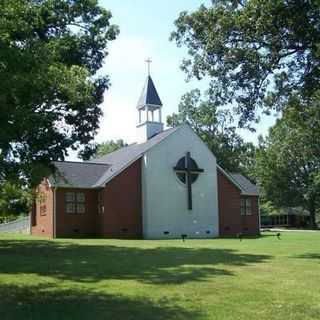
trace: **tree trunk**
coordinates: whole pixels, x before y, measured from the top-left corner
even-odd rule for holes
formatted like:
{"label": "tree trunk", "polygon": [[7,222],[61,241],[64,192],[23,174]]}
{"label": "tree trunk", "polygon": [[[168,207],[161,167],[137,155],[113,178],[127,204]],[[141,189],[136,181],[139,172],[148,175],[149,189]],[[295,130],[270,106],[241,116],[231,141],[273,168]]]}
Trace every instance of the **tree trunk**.
{"label": "tree trunk", "polygon": [[315,201],[311,201],[309,204],[310,223],[310,227],[313,229],[317,229],[316,218],[316,214]]}

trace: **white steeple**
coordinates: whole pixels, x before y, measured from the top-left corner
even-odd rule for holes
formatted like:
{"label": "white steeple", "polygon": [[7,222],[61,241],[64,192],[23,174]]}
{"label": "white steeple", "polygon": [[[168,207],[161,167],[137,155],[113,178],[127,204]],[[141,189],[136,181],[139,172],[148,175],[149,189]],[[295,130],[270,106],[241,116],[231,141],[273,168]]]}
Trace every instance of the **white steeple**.
{"label": "white steeple", "polygon": [[146,141],[157,134],[163,131],[162,114],[161,116],[162,103],[156,89],[150,74],[149,63],[152,62],[148,58],[148,76],[146,80],[145,84],[140,96],[137,106],[138,113],[137,136],[138,143],[142,143]]}

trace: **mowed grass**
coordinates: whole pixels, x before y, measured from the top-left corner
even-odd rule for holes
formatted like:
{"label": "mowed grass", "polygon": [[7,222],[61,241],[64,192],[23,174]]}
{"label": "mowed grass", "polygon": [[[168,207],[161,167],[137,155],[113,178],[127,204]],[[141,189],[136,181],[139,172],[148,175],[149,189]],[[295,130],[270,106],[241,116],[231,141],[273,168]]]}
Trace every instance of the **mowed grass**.
{"label": "mowed grass", "polygon": [[51,240],[19,235],[0,235],[0,319],[34,319],[57,320],[68,319],[153,320],[190,319],[194,320],[207,319],[242,319],[295,319],[320,319],[320,233],[288,233],[279,240],[271,233],[266,233],[261,238],[240,240],[234,239],[194,240],[143,241],[125,240],[82,239],[74,240]]}

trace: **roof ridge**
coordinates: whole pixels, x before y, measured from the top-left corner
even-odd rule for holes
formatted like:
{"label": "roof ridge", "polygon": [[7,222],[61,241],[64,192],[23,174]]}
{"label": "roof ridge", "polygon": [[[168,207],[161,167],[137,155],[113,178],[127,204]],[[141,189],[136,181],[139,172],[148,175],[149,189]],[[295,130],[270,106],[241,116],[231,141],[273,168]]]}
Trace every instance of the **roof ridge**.
{"label": "roof ridge", "polygon": [[72,161],[66,160],[68,161],[57,160],[51,161],[54,163],[66,163],[83,164],[89,164],[98,165],[102,165],[106,166],[107,165],[111,166],[111,164],[105,163],[92,162],[86,161]]}
{"label": "roof ridge", "polygon": [[[103,159],[104,158],[111,155],[124,150],[130,147],[135,146],[141,146],[148,143],[154,139],[155,138],[162,134],[167,132],[168,131],[173,129],[177,129],[179,127],[183,125],[183,124],[175,127],[171,127],[164,130],[155,135],[148,140],[142,143],[139,143],[135,142],[130,144],[126,146],[121,147],[121,148],[114,151],[106,154],[98,158],[95,158],[95,160]],[[94,161],[92,160],[88,160],[88,162],[90,161]]]}
{"label": "roof ridge", "polygon": [[[125,146],[122,147],[118,149],[108,153],[98,158],[96,158],[92,160],[89,160],[86,162],[91,163],[95,163],[91,161],[102,159],[104,159],[106,157],[116,153],[133,146],[137,145],[137,143],[132,143],[132,144]],[[96,164],[100,163],[102,162],[99,162]]]}

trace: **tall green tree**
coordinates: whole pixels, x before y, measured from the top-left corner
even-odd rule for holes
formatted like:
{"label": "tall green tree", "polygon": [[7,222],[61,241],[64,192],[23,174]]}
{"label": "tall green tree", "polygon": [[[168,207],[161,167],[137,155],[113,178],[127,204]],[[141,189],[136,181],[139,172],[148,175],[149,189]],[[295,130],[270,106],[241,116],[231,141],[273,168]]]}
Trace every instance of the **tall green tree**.
{"label": "tall green tree", "polygon": [[109,84],[108,77],[98,73],[107,54],[107,43],[115,38],[119,29],[110,23],[111,13],[99,6],[97,0],[14,0],[0,2],[0,114],[0,181],[24,178],[25,183],[36,184],[51,160],[63,160],[69,148],[79,151],[81,156],[87,158],[93,151],[91,142],[99,126],[99,118],[102,112],[99,106],[103,100],[103,95]]}
{"label": "tall green tree", "polygon": [[320,92],[318,92],[308,104],[303,103],[299,98],[291,98],[287,107],[284,111],[282,119],[278,120],[275,126],[271,128],[268,137],[261,141],[261,146],[257,154],[257,161],[256,172],[265,198],[274,204],[279,207],[298,206],[302,206],[309,211],[311,220],[311,226],[316,228],[316,210],[320,203],[320,102]]}
{"label": "tall green tree", "polygon": [[188,57],[182,62],[182,68],[190,78],[194,77],[198,79],[207,78],[211,81],[211,86],[214,90],[216,103],[220,105],[230,104],[234,106],[237,113],[241,115],[239,125],[245,126],[258,119],[256,112],[258,108],[267,112],[273,109],[282,110],[287,103],[290,96],[298,94],[301,98],[307,101],[320,86],[320,2],[316,0],[305,1],[283,0],[212,0],[212,5],[207,7],[203,5],[193,12],[182,12],[175,22],[176,29],[171,35],[171,39],[175,41],[178,46],[185,46],[188,50]]}
{"label": "tall green tree", "polygon": [[120,139],[115,141],[113,140],[111,140],[98,144],[97,147],[95,154],[91,157],[94,158],[98,158],[108,154],[117,150],[128,145],[128,144],[123,141],[125,140]]}
{"label": "tall green tree", "polygon": [[200,90],[196,89],[187,93],[183,96],[179,105],[179,113],[167,117],[167,124],[170,126],[176,126],[182,123],[187,122],[191,125],[194,130],[207,145],[217,158],[218,164],[228,171],[239,171],[253,178],[253,169],[255,161],[255,148],[253,144],[244,142],[242,138],[237,134],[230,111],[221,109],[216,106],[214,101],[208,93],[205,99],[201,98]]}

